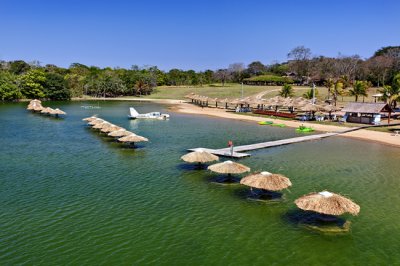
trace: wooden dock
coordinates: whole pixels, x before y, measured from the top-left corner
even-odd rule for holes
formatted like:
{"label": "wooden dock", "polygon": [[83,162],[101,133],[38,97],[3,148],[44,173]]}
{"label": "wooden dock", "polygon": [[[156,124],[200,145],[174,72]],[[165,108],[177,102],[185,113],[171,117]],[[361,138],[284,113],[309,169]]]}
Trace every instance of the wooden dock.
{"label": "wooden dock", "polygon": [[[213,154],[226,157],[241,158],[246,157],[251,155],[247,153],[243,153],[244,151],[248,151],[279,146],[297,143],[308,141],[319,140],[329,137],[366,128],[382,126],[383,125],[367,125],[358,127],[348,128],[344,130],[330,133],[326,133],[303,136],[286,139],[280,140],[270,141],[259,143],[239,146],[235,146],[233,154],[231,156],[230,148],[214,149],[205,148],[201,148],[206,151]],[[189,151],[193,151],[200,148],[193,148],[195,149],[189,149]],[[396,125],[400,125],[400,123],[395,123],[390,126]]]}

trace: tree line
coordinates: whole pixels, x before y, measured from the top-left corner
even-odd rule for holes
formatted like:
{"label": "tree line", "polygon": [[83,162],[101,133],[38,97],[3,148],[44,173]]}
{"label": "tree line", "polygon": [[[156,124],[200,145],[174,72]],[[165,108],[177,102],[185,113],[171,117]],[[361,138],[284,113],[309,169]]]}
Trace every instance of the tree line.
{"label": "tree line", "polygon": [[[174,69],[163,71],[154,66],[146,67],[133,66],[129,69],[119,68],[102,68],[75,63],[71,64],[67,69],[50,64],[43,66],[36,62],[26,62],[21,60],[11,61],[0,61],[0,100],[5,101],[12,101],[24,98],[35,98],[57,100],[67,100],[73,97],[79,97],[86,95],[97,97],[137,96],[151,94],[156,86],[201,86],[218,82],[223,86],[228,82],[240,83],[247,79],[257,81],[268,82],[272,84],[285,82],[289,80],[298,85],[309,85],[313,83],[326,86],[331,96],[336,99],[342,91],[353,86],[364,88],[371,86],[382,86],[387,89],[387,94],[393,95],[393,91],[396,87],[393,83],[396,73],[400,73],[400,46],[389,46],[377,50],[371,58],[363,59],[358,55],[345,56],[339,54],[336,58],[312,55],[311,50],[300,45],[289,52],[287,62],[265,65],[259,61],[253,62],[246,66],[242,63],[234,63],[223,69],[201,71]],[[362,95],[364,89],[357,90],[354,95]]]}

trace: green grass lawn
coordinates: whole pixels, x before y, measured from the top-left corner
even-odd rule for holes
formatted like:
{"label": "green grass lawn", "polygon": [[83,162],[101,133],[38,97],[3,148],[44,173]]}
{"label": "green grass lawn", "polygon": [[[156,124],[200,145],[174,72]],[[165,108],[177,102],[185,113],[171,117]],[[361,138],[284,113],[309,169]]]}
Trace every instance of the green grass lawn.
{"label": "green grass lawn", "polygon": [[[241,84],[231,83],[224,86],[220,84],[213,84],[209,85],[188,87],[189,86],[164,86],[156,87],[151,95],[143,96],[144,98],[159,99],[184,99],[184,96],[192,92],[197,94],[214,98],[230,98],[232,99],[241,97],[242,89]],[[277,96],[281,86],[257,86],[243,85],[243,96],[245,97],[254,95],[266,91],[270,91],[263,97],[266,98]],[[302,96],[311,87],[301,86],[294,86],[294,96],[297,97]],[[328,90],[324,87],[317,87],[318,93],[317,99],[324,100],[327,98]],[[339,96],[338,103],[339,106],[344,106],[348,102],[353,102],[355,97],[345,96],[343,97]],[[369,88],[368,97],[364,98],[364,102],[373,102],[373,94],[377,93],[378,88]],[[363,97],[360,97],[359,102],[363,102]]]}

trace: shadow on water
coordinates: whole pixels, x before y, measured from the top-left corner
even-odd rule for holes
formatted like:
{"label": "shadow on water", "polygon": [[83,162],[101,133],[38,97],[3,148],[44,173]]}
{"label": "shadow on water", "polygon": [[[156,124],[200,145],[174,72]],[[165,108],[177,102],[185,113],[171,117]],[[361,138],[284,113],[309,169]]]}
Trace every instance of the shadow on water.
{"label": "shadow on water", "polygon": [[37,116],[43,117],[50,120],[56,121],[60,121],[60,122],[65,120],[65,117],[63,116],[57,116],[46,114],[44,114],[36,112],[30,112],[32,115]]}
{"label": "shadow on water", "polygon": [[283,193],[270,191],[252,190],[247,187],[240,187],[242,188],[235,189],[233,192],[234,196],[240,199],[245,200],[260,202],[269,203],[278,203],[284,201],[285,197],[284,197]]}
{"label": "shadow on water", "polygon": [[175,166],[179,170],[188,171],[192,171],[207,170],[208,165],[204,164],[200,164],[192,163],[194,164],[188,163],[181,163]]}
{"label": "shadow on water", "polygon": [[240,178],[235,176],[229,175],[218,175],[208,178],[208,180],[209,182],[221,185],[239,185],[240,183]]}
{"label": "shadow on water", "polygon": [[347,220],[337,216],[321,214],[314,212],[310,211],[306,211],[299,209],[295,209],[289,211],[283,215],[283,219],[287,222],[292,225],[314,231],[319,233],[328,234],[339,234],[348,233],[350,230],[350,226],[351,222]]}

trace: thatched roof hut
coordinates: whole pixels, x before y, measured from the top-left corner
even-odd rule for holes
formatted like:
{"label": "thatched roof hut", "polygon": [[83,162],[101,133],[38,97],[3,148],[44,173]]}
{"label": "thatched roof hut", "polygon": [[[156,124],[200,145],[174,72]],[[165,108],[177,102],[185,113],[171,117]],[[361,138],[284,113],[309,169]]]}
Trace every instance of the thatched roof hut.
{"label": "thatched roof hut", "polygon": [[291,181],[286,177],[282,175],[278,174],[274,174],[267,172],[261,172],[259,173],[255,173],[247,176],[241,179],[240,183],[247,186],[260,189],[272,191],[278,191],[286,188],[292,185]]}
{"label": "thatched roof hut", "polygon": [[107,127],[108,127],[112,124],[106,121],[103,121],[103,122],[95,124],[92,128],[97,129],[101,129]]}
{"label": "thatched roof hut", "polygon": [[205,163],[219,160],[219,157],[208,152],[202,149],[198,149],[183,156],[180,158],[186,162],[193,163]]}
{"label": "thatched roof hut", "polygon": [[371,114],[378,114],[381,112],[393,112],[392,108],[386,103],[367,103],[351,102],[353,103],[349,103],[341,110],[344,112],[352,113]]}
{"label": "thatched roof hut", "polygon": [[113,124],[108,125],[110,126],[106,126],[100,129],[101,132],[106,133],[107,133],[123,129],[122,127],[117,126]]}
{"label": "thatched roof hut", "polygon": [[320,213],[330,215],[340,215],[347,212],[353,215],[358,215],[360,210],[360,206],[344,196],[326,191],[324,191],[317,193],[311,193],[303,196],[295,200],[295,204],[301,209]]}
{"label": "thatched roof hut", "polygon": [[54,110],[52,108],[48,107],[44,108],[40,111],[40,113],[47,114],[52,114],[50,113]]}
{"label": "thatched roof hut", "polygon": [[100,124],[106,122],[105,120],[100,118],[97,118],[93,120],[88,123],[88,125],[95,126],[93,125]]}
{"label": "thatched roof hut", "polygon": [[208,166],[208,169],[214,172],[224,174],[239,174],[250,171],[250,168],[246,166],[235,162],[229,161],[223,161],[225,162],[215,164]]}
{"label": "thatched roof hut", "polygon": [[149,140],[146,138],[132,133],[131,135],[125,136],[118,139],[118,141],[123,142],[133,143],[138,142],[146,142]]}
{"label": "thatched roof hut", "polygon": [[54,109],[49,113],[52,114],[53,114],[57,116],[60,115],[66,115],[66,112],[63,111],[58,108]]}
{"label": "thatched roof hut", "polygon": [[321,109],[321,106],[314,104],[309,104],[311,103],[307,104],[302,107],[301,108],[302,111],[311,112],[315,112]]}
{"label": "thatched roof hut", "polygon": [[133,134],[135,133],[133,133],[122,128],[122,129],[110,132],[109,134],[108,132],[108,136],[114,137],[118,137],[118,138],[126,136]]}
{"label": "thatched roof hut", "polygon": [[90,122],[99,118],[95,116],[90,116],[92,117],[83,118],[82,121]]}

